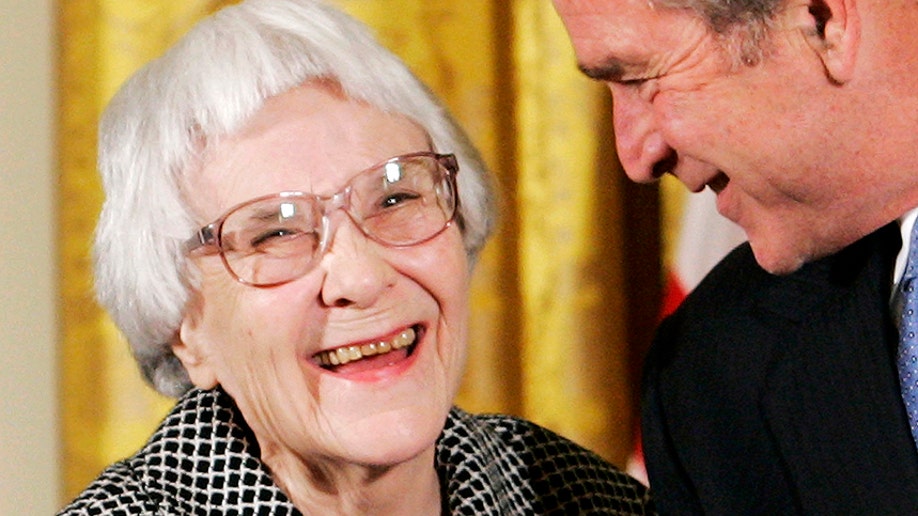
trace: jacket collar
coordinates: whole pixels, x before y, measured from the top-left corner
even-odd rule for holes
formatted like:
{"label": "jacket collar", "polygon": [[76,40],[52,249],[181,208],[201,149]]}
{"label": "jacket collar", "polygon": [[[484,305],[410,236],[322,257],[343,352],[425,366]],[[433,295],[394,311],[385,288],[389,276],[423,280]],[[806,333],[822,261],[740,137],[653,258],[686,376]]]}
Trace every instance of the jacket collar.
{"label": "jacket collar", "polygon": [[[770,362],[760,407],[790,477],[800,486],[798,503],[804,512],[826,512],[827,508],[819,506],[820,500],[830,500],[838,486],[848,485],[851,478],[862,478],[864,492],[872,492],[879,485],[918,481],[918,459],[902,406],[894,362],[897,334],[889,309],[893,262],[901,243],[897,225],[890,224],[834,255],[807,265],[789,276],[779,277],[767,284],[758,306],[758,318],[773,331],[774,355],[761,358]],[[879,476],[864,478],[863,471],[881,472]]]}
{"label": "jacket collar", "polygon": [[[180,399],[138,456],[141,460],[134,472],[146,486],[152,505],[165,514],[192,514],[204,509],[211,514],[227,507],[246,509],[258,514],[295,515],[301,514],[273,480],[268,467],[261,461],[257,441],[230,396],[219,388],[208,391],[193,389]],[[444,431],[437,442],[435,466],[442,486],[445,514],[496,515],[513,513],[509,492],[513,487],[505,485],[504,476],[498,467],[498,456],[503,451],[499,439],[471,415],[455,408],[448,415]]]}

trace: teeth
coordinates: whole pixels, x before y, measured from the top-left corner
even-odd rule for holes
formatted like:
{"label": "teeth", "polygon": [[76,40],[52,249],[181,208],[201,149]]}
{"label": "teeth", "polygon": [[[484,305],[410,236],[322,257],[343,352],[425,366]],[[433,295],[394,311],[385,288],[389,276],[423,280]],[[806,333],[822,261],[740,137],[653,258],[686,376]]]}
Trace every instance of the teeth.
{"label": "teeth", "polygon": [[414,330],[407,330],[402,332],[393,339],[392,344],[393,349],[400,349],[406,347],[412,343],[414,339]]}
{"label": "teeth", "polygon": [[366,357],[384,354],[391,351],[405,348],[413,344],[416,338],[416,331],[412,328],[408,328],[397,335],[390,340],[371,343],[360,345],[346,346],[332,350],[320,352],[316,357],[319,363],[324,366],[331,366],[340,365],[359,360]]}
{"label": "teeth", "polygon": [[362,345],[360,349],[362,356],[366,357],[376,355],[378,352],[378,348],[376,343],[371,343],[369,344]]}

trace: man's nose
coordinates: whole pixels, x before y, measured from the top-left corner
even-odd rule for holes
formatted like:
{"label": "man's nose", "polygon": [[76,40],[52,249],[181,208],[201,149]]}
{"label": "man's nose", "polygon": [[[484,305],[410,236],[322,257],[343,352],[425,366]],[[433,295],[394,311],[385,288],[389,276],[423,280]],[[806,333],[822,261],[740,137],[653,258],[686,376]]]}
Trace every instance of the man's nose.
{"label": "man's nose", "polygon": [[643,183],[655,181],[675,166],[676,154],[666,141],[659,125],[659,121],[653,111],[653,105],[649,100],[642,98],[633,86],[609,84],[613,99],[613,125],[618,157],[628,177],[635,182]]}
{"label": "man's nose", "polygon": [[334,231],[320,265],[324,274],[320,295],[324,306],[365,308],[371,306],[394,284],[396,271],[385,259],[383,246],[365,236],[350,217],[339,210],[340,219],[332,226]]}

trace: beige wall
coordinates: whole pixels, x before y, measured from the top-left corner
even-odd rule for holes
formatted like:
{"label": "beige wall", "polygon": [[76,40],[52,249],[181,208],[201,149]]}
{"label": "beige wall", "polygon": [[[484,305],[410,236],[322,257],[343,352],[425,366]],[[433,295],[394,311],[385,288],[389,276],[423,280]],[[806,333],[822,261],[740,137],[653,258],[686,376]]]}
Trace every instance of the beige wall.
{"label": "beige wall", "polygon": [[54,102],[53,93],[54,23],[53,0],[0,0],[0,393],[0,515],[50,515],[58,508],[57,427],[55,342],[57,331],[55,307],[54,190],[53,132]]}

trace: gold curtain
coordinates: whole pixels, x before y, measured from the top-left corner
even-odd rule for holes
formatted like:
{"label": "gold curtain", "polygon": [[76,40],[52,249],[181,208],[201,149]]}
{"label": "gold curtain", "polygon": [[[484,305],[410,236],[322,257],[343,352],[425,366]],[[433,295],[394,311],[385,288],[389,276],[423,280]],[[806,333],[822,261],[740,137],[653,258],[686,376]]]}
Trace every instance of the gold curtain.
{"label": "gold curtain", "polygon": [[[458,404],[471,411],[512,413],[534,420],[593,449],[621,466],[630,450],[635,417],[636,369],[654,314],[642,315],[656,300],[659,284],[655,191],[636,195],[622,180],[611,152],[607,93],[578,74],[566,35],[549,2],[542,0],[337,0],[336,4],[373,27],[382,42],[400,56],[429,84],[467,129],[497,176],[502,196],[501,227],[480,258],[472,291],[473,314],[469,364]],[[106,465],[133,452],[145,441],[171,403],[143,384],[122,338],[92,300],[89,244],[102,196],[95,170],[95,130],[100,111],[124,78],[176,40],[193,22],[230,1],[70,0],[60,3],[59,117],[60,195],[61,382],[63,497],[75,496]]]}

